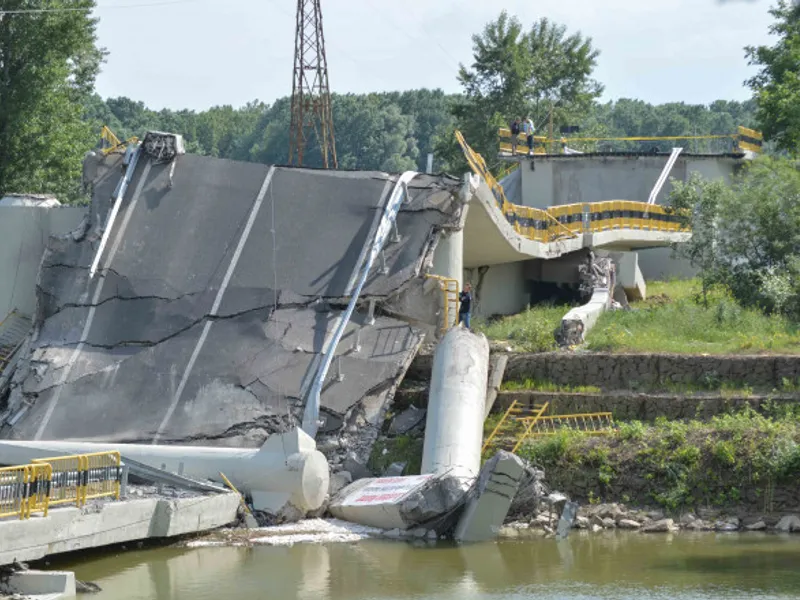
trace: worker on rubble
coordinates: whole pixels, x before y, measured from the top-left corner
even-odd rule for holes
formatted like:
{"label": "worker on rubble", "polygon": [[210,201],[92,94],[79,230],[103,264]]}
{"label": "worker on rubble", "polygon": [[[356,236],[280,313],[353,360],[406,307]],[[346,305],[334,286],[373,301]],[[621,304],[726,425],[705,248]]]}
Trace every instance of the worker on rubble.
{"label": "worker on rubble", "polygon": [[518,142],[518,137],[521,131],[521,121],[520,117],[516,117],[516,118],[510,125],[511,143],[512,151],[512,155],[516,155]]}
{"label": "worker on rubble", "polygon": [[466,329],[470,329],[471,311],[472,296],[471,293],[471,286],[469,283],[465,283],[463,291],[459,295],[459,301],[458,324],[463,323]]}

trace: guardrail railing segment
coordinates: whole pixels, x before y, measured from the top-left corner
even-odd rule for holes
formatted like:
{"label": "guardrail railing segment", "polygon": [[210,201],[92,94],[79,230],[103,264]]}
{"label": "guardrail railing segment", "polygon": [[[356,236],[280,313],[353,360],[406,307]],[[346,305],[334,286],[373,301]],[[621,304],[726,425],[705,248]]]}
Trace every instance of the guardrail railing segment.
{"label": "guardrail railing segment", "polygon": [[84,506],[88,500],[105,497],[119,499],[123,473],[120,453],[115,451],[81,455],[63,456],[32,460],[32,464],[0,468],[0,518],[13,517],[26,519],[36,512],[46,516],[50,507],[65,504],[73,504],[78,507]]}

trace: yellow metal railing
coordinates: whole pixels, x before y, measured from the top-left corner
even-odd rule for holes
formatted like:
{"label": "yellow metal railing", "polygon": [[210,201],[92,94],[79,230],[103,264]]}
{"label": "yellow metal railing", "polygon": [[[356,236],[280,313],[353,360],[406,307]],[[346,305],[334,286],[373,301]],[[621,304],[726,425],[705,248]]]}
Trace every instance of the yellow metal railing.
{"label": "yellow metal railing", "polygon": [[530,437],[554,435],[565,428],[575,431],[580,431],[588,435],[609,435],[614,429],[613,417],[611,412],[598,412],[596,413],[583,413],[564,415],[541,416],[535,420],[530,420],[530,426],[527,431],[526,438]]}
{"label": "yellow metal railing", "polygon": [[105,497],[112,497],[119,500],[121,483],[121,457],[118,451],[108,451],[83,455],[85,471],[83,493],[83,503],[90,499]]}
{"label": "yellow metal railing", "polygon": [[[451,327],[457,324],[455,315],[458,314],[459,304],[459,285],[457,279],[431,274],[427,274],[426,277],[438,281],[443,295],[443,321],[442,332],[446,332]],[[453,321],[451,324],[450,315],[454,315]]]}
{"label": "yellow metal railing", "polygon": [[49,504],[54,505],[74,503],[78,507],[84,506],[87,500],[104,497],[119,499],[121,482],[121,458],[119,452],[110,451],[83,455],[64,456],[34,460],[33,464],[49,464],[52,468],[51,483],[49,487]]}
{"label": "yellow metal railing", "polygon": [[528,407],[515,400],[511,404],[493,430],[486,438],[481,451],[482,455],[491,448],[508,450],[515,453],[520,447],[519,441],[525,434],[526,430],[530,427],[529,420],[540,418],[548,408],[549,403],[538,404]]}
{"label": "yellow metal railing", "polygon": [[120,452],[111,451],[84,455],[64,456],[33,460],[32,464],[0,468],[0,518],[13,517],[26,520],[35,512],[47,516],[50,506],[65,504],[74,504],[79,507],[85,506],[87,500],[104,497],[119,499],[122,476]]}
{"label": "yellow metal railing", "polygon": [[85,460],[83,456],[77,455],[39,459],[31,462],[38,465],[46,464],[51,466],[52,471],[48,494],[50,506],[73,503],[79,507],[83,505],[83,493],[84,489],[83,478]]}
{"label": "yellow metal railing", "polygon": [[507,200],[502,186],[493,176],[486,165],[483,157],[472,149],[467,143],[460,131],[456,131],[455,135],[470,166],[476,174],[482,177],[492,191],[499,208],[517,233],[535,241],[548,242],[565,237],[576,237],[576,234],[566,227],[545,210],[525,206],[515,205]]}
{"label": "yellow metal railing", "polygon": [[48,514],[49,500],[47,492],[51,475],[51,466],[46,464],[31,464],[27,465],[0,468],[0,518],[15,517],[26,520],[33,512],[42,512],[44,516]]}
{"label": "yellow metal railing", "polygon": [[[736,133],[730,134],[719,134],[695,136],[644,136],[622,137],[577,137],[550,139],[544,136],[534,136],[534,144],[533,153],[539,155],[547,153],[548,148],[560,148],[562,152],[567,143],[627,142],[639,142],[720,140],[728,139],[732,150],[741,152],[748,151],[756,153],[761,153],[763,149],[763,134],[755,130],[739,126]],[[498,145],[500,153],[511,154],[513,137],[508,127],[498,128]],[[528,153],[526,134],[520,133],[517,137],[517,151],[524,154]]]}
{"label": "yellow metal railing", "polygon": [[688,231],[684,226],[685,220],[680,214],[668,207],[643,202],[627,201],[610,201],[562,205],[551,207],[545,210],[513,204],[507,200],[502,186],[489,171],[482,157],[469,146],[460,132],[456,130],[456,137],[472,170],[484,180],[492,191],[499,208],[516,233],[531,240],[546,243],[560,239],[576,237],[582,233],[595,233],[617,229],[675,232]]}
{"label": "yellow metal railing", "polygon": [[104,125],[101,131],[101,146],[103,154],[107,155],[125,146],[125,145],[138,142],[138,138],[134,136],[123,142],[106,126]]}

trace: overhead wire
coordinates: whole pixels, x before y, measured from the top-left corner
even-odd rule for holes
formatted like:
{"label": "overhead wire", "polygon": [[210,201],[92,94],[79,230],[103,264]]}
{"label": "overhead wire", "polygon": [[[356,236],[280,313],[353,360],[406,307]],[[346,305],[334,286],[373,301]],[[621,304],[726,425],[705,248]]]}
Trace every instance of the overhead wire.
{"label": "overhead wire", "polygon": [[[398,28],[408,37],[413,41],[418,41],[418,37],[413,35],[395,21],[379,10],[377,5],[371,0],[365,0],[378,15],[394,28]],[[444,55],[458,67],[460,67],[460,62],[453,57],[435,37],[431,36],[434,42]],[[426,26],[417,19],[416,16],[409,12],[419,26],[427,32]]]}

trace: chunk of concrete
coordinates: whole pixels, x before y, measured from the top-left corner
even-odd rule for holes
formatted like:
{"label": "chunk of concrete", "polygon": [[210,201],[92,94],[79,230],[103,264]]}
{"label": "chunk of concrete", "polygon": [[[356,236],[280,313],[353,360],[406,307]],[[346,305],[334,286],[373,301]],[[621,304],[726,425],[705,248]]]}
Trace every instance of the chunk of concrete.
{"label": "chunk of concrete", "polygon": [[620,529],[635,530],[639,529],[642,525],[638,522],[630,519],[622,519],[616,524]]}
{"label": "chunk of concrete", "polygon": [[475,542],[495,539],[507,515],[513,499],[526,472],[524,462],[515,455],[501,450],[488,461],[481,470],[476,487],[456,527],[454,535],[455,540],[461,542]]}
{"label": "chunk of concrete", "polygon": [[72,598],[76,597],[76,583],[74,573],[69,571],[49,571],[26,570],[11,574],[7,580],[0,581],[0,594],[16,594],[27,597]]}
{"label": "chunk of concrete", "polygon": [[395,462],[390,464],[382,476],[387,477],[398,477],[402,476],[404,471],[407,464],[406,462]]}
{"label": "chunk of concrete", "polygon": [[787,533],[792,532],[800,532],[800,518],[795,515],[789,515],[781,518],[775,527],[775,530],[779,532],[783,532]]}
{"label": "chunk of concrete", "polygon": [[425,418],[426,414],[426,409],[419,409],[412,405],[393,419],[389,428],[389,435],[402,435],[407,433],[421,424]]}
{"label": "chunk of concrete", "polygon": [[651,523],[641,528],[642,533],[651,533],[672,532],[677,530],[679,528],[674,523],[673,519],[663,519]]}

